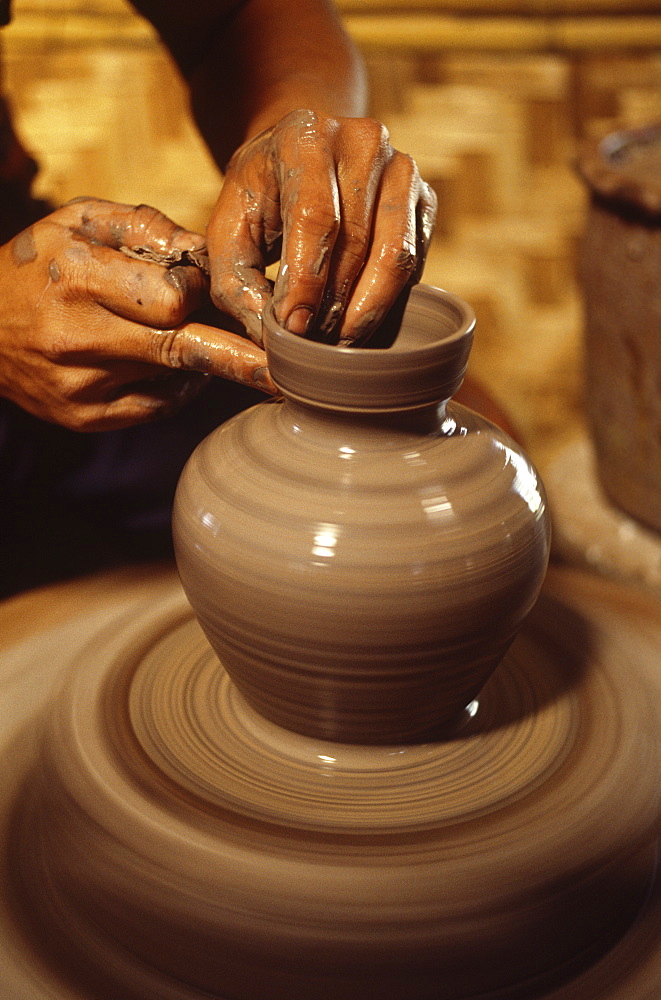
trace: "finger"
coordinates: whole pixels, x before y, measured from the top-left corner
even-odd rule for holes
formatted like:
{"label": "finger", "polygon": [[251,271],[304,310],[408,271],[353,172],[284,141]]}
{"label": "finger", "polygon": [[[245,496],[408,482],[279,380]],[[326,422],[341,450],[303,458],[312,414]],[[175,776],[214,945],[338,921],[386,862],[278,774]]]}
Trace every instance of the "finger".
{"label": "finger", "polygon": [[209,378],[207,374],[181,369],[172,369],[151,363],[131,360],[101,359],[90,351],[90,355],[79,355],[75,362],[66,369],[61,385],[64,394],[69,401],[75,404],[86,403],[111,402],[137,387],[142,391],[153,391],[157,395],[163,395],[163,390],[186,382],[204,384]]}
{"label": "finger", "polygon": [[[129,258],[105,246],[84,242],[70,244],[57,251],[49,262],[50,292],[78,300],[82,297],[90,299],[116,315],[141,324],[166,328],[179,325],[208,299],[208,280],[202,271],[192,266],[163,267],[157,264]],[[79,331],[80,346],[87,346],[82,336],[83,331]]]}
{"label": "finger", "polygon": [[217,307],[233,316],[243,324],[252,340],[261,345],[262,341],[261,319],[264,306],[272,294],[272,285],[263,274],[281,234],[279,191],[275,176],[270,168],[270,161],[261,139],[259,144],[252,144],[233,159],[220,195],[212,214],[207,231],[212,299]]}
{"label": "finger", "polygon": [[273,291],[275,318],[291,332],[302,335],[308,332],[319,310],[330,266],[332,253],[340,230],[341,210],[334,149],[340,122],[327,118],[321,127],[313,113],[302,113],[292,121],[279,139],[278,151],[281,212],[283,220],[282,264]]}
{"label": "finger", "polygon": [[[92,370],[82,366],[86,358],[79,358],[81,368],[68,371],[68,386],[65,406],[60,407],[58,422],[71,429],[86,432],[116,429],[167,417],[177,412],[202,390],[211,373],[274,395],[278,391],[267,372],[265,354],[252,343],[234,335],[217,336],[223,332],[204,327],[200,324],[191,324],[192,329],[174,331],[146,331],[141,328],[125,332],[128,340],[134,335],[139,346],[132,352],[130,343],[126,344],[128,353],[144,353],[146,344],[151,345],[148,353],[182,363],[182,367],[167,368],[161,365],[114,361],[105,368]],[[207,365],[210,371],[203,373],[185,369],[186,363]],[[98,355],[88,358],[89,364],[99,363]],[[203,355],[197,353],[204,342]]]}
{"label": "finger", "polygon": [[257,388],[268,394],[274,395],[279,391],[272,380],[267,367],[266,354],[260,347],[249,340],[233,333],[199,323],[190,323],[169,331],[153,330],[152,349],[157,363],[165,363],[168,367],[179,368],[212,374],[238,383]]}
{"label": "finger", "polygon": [[153,419],[175,412],[200,392],[208,382],[209,376],[194,372],[168,370],[157,366],[132,362],[114,362],[99,366],[99,358],[77,357],[75,365],[50,365],[38,373],[40,377],[17,402],[35,416],[77,431],[105,430]]}
{"label": "finger", "polygon": [[352,291],[365,262],[370,247],[375,203],[383,171],[393,154],[387,131],[383,125],[370,119],[347,120],[341,133],[340,156],[337,173],[341,210],[339,233],[334,246],[316,326],[322,339],[331,341],[335,327],[341,320]]}
{"label": "finger", "polygon": [[186,323],[170,329],[149,328],[138,324],[116,320],[114,324],[106,322],[105,336],[96,336],[87,356],[77,352],[77,363],[92,363],[105,359],[116,364],[122,361],[141,362],[160,367],[163,373],[169,369],[210,374],[259,389],[268,394],[278,393],[268,371],[265,352],[251,341],[228,331],[196,322]]}
{"label": "finger", "polygon": [[152,374],[116,385],[106,393],[105,397],[108,402],[119,404],[114,407],[114,416],[121,416],[122,421],[129,418],[134,422],[173,415],[198,396],[208,383],[208,376],[201,373],[178,370],[159,369],[152,369]]}
{"label": "finger", "polygon": [[78,198],[68,203],[56,213],[58,220],[68,224],[74,233],[82,238],[117,250],[123,248],[152,250],[155,256],[167,262],[179,252],[204,249],[205,243],[203,236],[184,229],[156,209],[146,205],[133,206],[91,198]]}
{"label": "finger", "polygon": [[340,329],[340,343],[346,346],[365,342],[383,319],[406,285],[419,276],[430,237],[418,234],[418,218],[423,219],[426,230],[430,230],[435,210],[435,199],[432,191],[421,182],[414,160],[396,151],[384,172],[376,206],[372,242],[368,258],[350,299]]}
{"label": "finger", "polygon": [[58,422],[69,429],[81,432],[93,432],[113,430],[153,421],[174,415],[201,392],[206,383],[206,376],[195,373],[168,371],[163,374],[162,369],[159,374],[124,384],[110,385],[113,381],[112,376],[98,378],[93,376],[80,393],[69,396],[58,417]]}
{"label": "finger", "polygon": [[91,372],[88,380],[76,391],[71,391],[68,398],[72,404],[102,405],[120,401],[124,404],[132,398],[131,405],[143,409],[174,412],[198,394],[208,382],[209,375],[191,371],[167,369],[160,366],[148,365],[137,366],[128,363],[124,366],[109,365],[105,370]]}
{"label": "finger", "polygon": [[430,185],[421,180],[420,195],[416,210],[417,234],[417,251],[418,263],[414,277],[416,281],[421,279],[428,251],[430,247],[437,215],[437,197]]}

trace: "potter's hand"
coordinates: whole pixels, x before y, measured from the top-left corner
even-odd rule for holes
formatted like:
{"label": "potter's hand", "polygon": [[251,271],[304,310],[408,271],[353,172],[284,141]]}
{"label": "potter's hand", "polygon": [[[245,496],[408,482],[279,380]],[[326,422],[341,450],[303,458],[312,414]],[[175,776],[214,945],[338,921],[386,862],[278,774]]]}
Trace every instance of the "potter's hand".
{"label": "potter's hand", "polygon": [[183,230],[154,209],[81,198],[63,207],[23,232],[0,249],[0,393],[38,417],[78,430],[91,431],[117,428],[171,414],[199,391],[209,372],[273,392],[263,352],[244,337],[185,319],[208,297],[208,279],[197,266],[187,266],[205,246],[201,236]]}
{"label": "potter's hand", "polygon": [[207,231],[211,268],[211,295],[218,307],[239,318],[255,341],[261,343],[261,311],[272,290],[263,270],[280,254],[281,265],[273,292],[277,319],[295,334],[306,334],[315,327],[324,339],[346,343],[361,343],[369,337],[405,285],[420,276],[435,219],[436,201],[433,191],[420,178],[415,162],[391,147],[385,128],[371,119],[322,117],[308,111],[296,111],[239,149],[229,163],[225,183]]}

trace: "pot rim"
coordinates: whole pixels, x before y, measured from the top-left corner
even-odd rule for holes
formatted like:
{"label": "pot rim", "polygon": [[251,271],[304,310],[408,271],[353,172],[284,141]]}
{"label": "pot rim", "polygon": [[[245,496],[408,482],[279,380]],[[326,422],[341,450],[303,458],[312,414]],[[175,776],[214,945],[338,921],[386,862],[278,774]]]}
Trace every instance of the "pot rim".
{"label": "pot rim", "polygon": [[273,299],[268,302],[264,312],[264,341],[271,376],[283,395],[309,404],[338,410],[371,411],[388,411],[415,408],[449,399],[463,381],[476,320],[472,307],[459,297],[440,288],[421,284],[411,288],[394,341],[389,347],[342,347],[307,339],[288,331],[275,321]]}

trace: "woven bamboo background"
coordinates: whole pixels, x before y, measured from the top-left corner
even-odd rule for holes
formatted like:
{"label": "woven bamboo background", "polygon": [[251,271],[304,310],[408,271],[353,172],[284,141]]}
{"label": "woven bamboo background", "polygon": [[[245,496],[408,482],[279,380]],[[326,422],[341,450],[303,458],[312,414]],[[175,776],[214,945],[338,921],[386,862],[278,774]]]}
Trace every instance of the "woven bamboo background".
{"label": "woven bamboo background", "polygon": [[[478,312],[479,332],[471,368],[508,408],[536,458],[541,462],[581,421],[581,297],[575,271],[576,247],[584,221],[585,195],[572,166],[581,140],[619,128],[661,119],[661,21],[657,0],[464,0],[419,4],[405,0],[341,0],[339,5],[366,58],[372,85],[372,112],[389,126],[394,144],[412,154],[439,195],[439,225],[424,279],[468,297]],[[189,119],[183,86],[151,30],[123,0],[13,0],[14,22],[2,32],[5,90],[12,100],[20,135],[42,164],[37,193],[58,203],[81,194],[154,204],[181,223],[202,231],[221,180]]]}

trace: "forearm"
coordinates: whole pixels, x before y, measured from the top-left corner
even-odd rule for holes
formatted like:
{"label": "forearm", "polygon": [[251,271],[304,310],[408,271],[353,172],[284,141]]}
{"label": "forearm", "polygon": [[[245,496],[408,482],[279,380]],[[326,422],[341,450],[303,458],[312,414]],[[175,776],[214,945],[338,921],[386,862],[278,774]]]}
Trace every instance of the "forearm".
{"label": "forearm", "polygon": [[361,60],[343,28],[333,7],[325,0],[249,0],[237,13],[232,51],[241,52],[244,77],[236,76],[237,91],[244,99],[246,130],[245,139],[274,124],[285,114],[298,108],[310,108],[322,114],[337,116],[358,116],[365,113],[365,86]]}
{"label": "forearm", "polygon": [[[218,308],[240,321],[252,339],[261,344],[263,309],[273,299],[277,320],[294,333],[305,335],[314,330],[326,340],[354,344],[366,342],[408,283],[420,276],[431,235],[437,200],[409,157],[392,148],[385,127],[365,116],[366,90],[362,61],[340,23],[332,0],[189,0],[183,14],[181,0],[133,0],[158,28],[190,84],[194,112],[211,151],[227,174],[207,227],[212,299]],[[267,275],[267,268],[279,259],[280,267],[274,284]]]}
{"label": "forearm", "polygon": [[189,83],[194,114],[207,143],[220,165],[224,167],[237,147],[296,108],[307,108],[331,116],[359,116],[365,113],[366,91],[362,61],[340,22],[330,0],[246,0],[242,3],[205,0],[194,3],[186,26],[179,33],[170,0],[135,0],[136,4],[156,25],[173,53]]}

